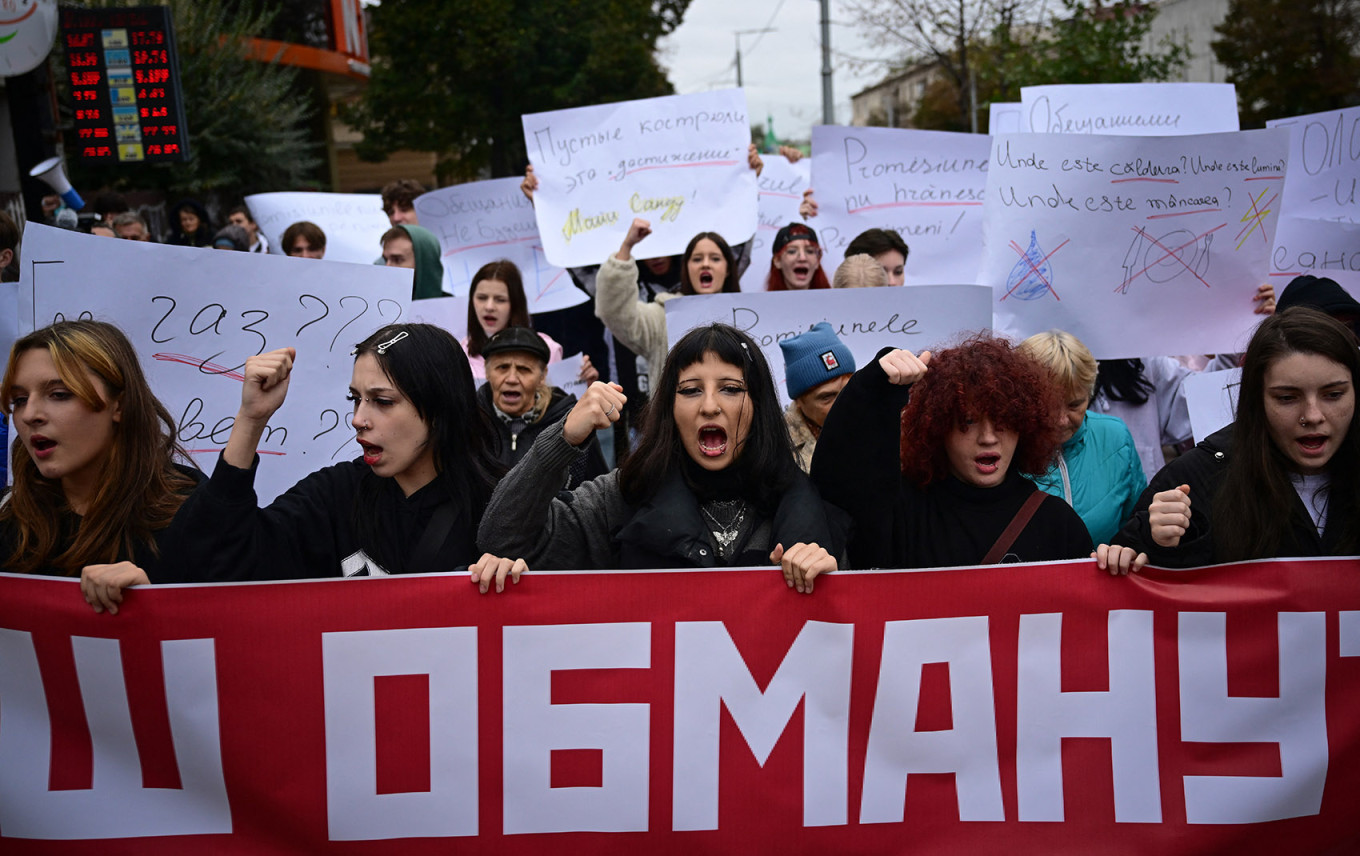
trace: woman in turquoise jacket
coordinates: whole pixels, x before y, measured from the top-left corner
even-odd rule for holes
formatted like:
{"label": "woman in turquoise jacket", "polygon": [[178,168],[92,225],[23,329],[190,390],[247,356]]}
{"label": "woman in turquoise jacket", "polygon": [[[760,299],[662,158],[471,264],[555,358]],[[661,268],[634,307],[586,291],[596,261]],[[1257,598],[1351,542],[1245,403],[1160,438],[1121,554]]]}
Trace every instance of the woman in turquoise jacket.
{"label": "woman in turquoise jacket", "polygon": [[1064,438],[1053,467],[1033,481],[1044,491],[1067,501],[1084,521],[1094,544],[1108,544],[1131,514],[1147,482],[1133,438],[1125,424],[1116,417],[1087,411],[1097,376],[1097,362],[1082,342],[1067,332],[1053,330],[1027,338],[1019,347],[1048,367],[1065,393],[1062,420]]}

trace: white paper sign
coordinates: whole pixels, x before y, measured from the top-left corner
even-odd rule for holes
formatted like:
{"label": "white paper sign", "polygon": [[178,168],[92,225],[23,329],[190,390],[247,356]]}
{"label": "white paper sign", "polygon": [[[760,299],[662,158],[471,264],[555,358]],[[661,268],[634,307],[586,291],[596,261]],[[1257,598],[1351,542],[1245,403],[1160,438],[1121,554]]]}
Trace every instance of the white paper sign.
{"label": "white paper sign", "polygon": [[[758,180],[759,193],[758,206],[759,227],[752,240],[749,264],[740,282],[743,291],[763,291],[770,271],[772,256],[772,244],[777,231],[791,222],[803,222],[799,213],[803,193],[811,184],[811,159],[804,158],[794,165],[781,155],[762,155],[763,168]],[[816,228],[818,222],[814,220],[809,223]]]}
{"label": "white paper sign", "polygon": [[981,282],[994,287],[996,330],[1018,339],[1049,329],[1064,329],[1081,339],[1098,359],[1136,357],[1142,354],[1230,352],[1257,320],[1250,297],[1267,274],[1285,168],[1287,137],[1284,131],[1262,130],[1227,134],[1161,138],[1038,134],[993,137]]}
{"label": "white paper sign", "polygon": [[326,236],[325,260],[370,264],[382,256],[381,237],[391,226],[382,209],[381,195],[375,194],[347,194],[312,192],[274,192],[247,196],[245,200],[258,226],[268,240],[272,253],[286,254],[281,243],[283,232],[292,224],[301,221],[310,221],[320,227]]}
{"label": "white paper sign", "polygon": [[569,394],[576,396],[578,401],[589,386],[579,377],[583,360],[582,355],[578,354],[547,365],[547,381],[550,386],[557,387]]}
{"label": "white paper sign", "polygon": [[1123,136],[1162,136],[1230,132],[1239,130],[1235,85],[1223,83],[1119,83],[1115,84],[1067,84],[1021,87],[1021,98],[1029,129],[1037,133],[1118,135]]}
{"label": "white paper sign", "polygon": [[1283,127],[1290,131],[1290,164],[1282,208],[1284,216],[1360,223],[1360,106],[1346,109],[1268,121],[1267,128]]}
{"label": "white paper sign", "polygon": [[653,231],[646,250],[655,256],[680,254],[689,240],[700,231],[718,231],[732,246],[750,239],[757,227],[757,178],[746,162],[750,136],[744,91],[735,89],[688,95],[669,96],[522,116],[528,154],[540,184],[534,198],[538,225],[548,260],[563,267],[597,265],[617,250],[634,217],[650,221]]}
{"label": "white paper sign", "polygon": [[412,301],[408,310],[408,320],[432,324],[448,331],[460,341],[467,336],[467,310],[468,298],[464,296],[452,296]]}
{"label": "white paper sign", "polygon": [[433,232],[440,241],[447,291],[456,296],[469,296],[474,273],[485,264],[502,259],[512,261],[520,270],[531,314],[566,308],[585,302],[589,297],[575,285],[566,270],[547,263],[535,219],[533,205],[520,190],[521,179],[512,177],[457,185],[429,192],[418,197],[414,204],[421,225]]}
{"label": "white paper sign", "polygon": [[977,285],[936,285],[908,289],[882,288],[786,292],[762,292],[685,296],[665,302],[669,342],[672,346],[692,328],[712,322],[728,323],[748,333],[759,344],[771,368],[781,402],[787,403],[783,355],[778,342],[808,330],[815,324],[826,320],[855,357],[857,368],[866,365],[882,347],[892,346],[919,352],[954,343],[965,334],[990,328],[990,291]]}
{"label": "white paper sign", "polygon": [[1235,420],[1242,370],[1235,368],[1222,371],[1190,374],[1183,381],[1193,436],[1197,443]]}
{"label": "white paper sign", "polygon": [[0,283],[0,373],[7,363],[9,353],[14,341],[19,337],[19,314],[18,283]]}
{"label": "white paper sign", "polygon": [[989,106],[989,122],[988,129],[990,134],[1013,133],[1029,132],[1028,115],[1020,102],[991,102]]}
{"label": "white paper sign", "polygon": [[310,260],[106,239],[30,223],[25,233],[23,279],[20,284],[20,324],[25,332],[63,318],[91,317],[116,324],[131,338],[153,390],[175,419],[179,439],[200,467],[210,473],[229,435],[241,398],[241,371],[247,357],[286,345],[298,348],[287,401],[272,418],[259,447],[262,459],[255,484],[261,503],[266,503],[310,472],[360,454],[349,421],[351,406],[345,399],[353,368],[352,347],[379,327],[407,316],[411,271],[374,266],[325,266]]}
{"label": "white paper sign", "polygon": [[987,180],[989,136],[946,132],[819,125],[813,128],[813,181],[820,212],[814,223],[824,252],[822,264],[829,278],[843,259],[846,245],[867,228],[896,230],[908,245],[909,255],[905,269],[905,285],[974,281],[976,277]]}
{"label": "white paper sign", "polygon": [[1330,277],[1342,283],[1345,276],[1360,276],[1360,223],[1315,220],[1283,216],[1278,221],[1271,261],[1271,281],[1279,292],[1294,276],[1305,274]]}

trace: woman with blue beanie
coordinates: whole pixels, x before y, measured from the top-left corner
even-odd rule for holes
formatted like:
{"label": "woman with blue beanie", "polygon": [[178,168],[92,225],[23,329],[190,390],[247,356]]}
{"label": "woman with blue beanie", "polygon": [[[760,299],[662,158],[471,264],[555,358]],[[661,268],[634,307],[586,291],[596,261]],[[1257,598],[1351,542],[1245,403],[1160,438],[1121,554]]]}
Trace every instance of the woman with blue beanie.
{"label": "woman with blue beanie", "polygon": [[797,465],[805,472],[809,472],[814,451],[828,412],[856,368],[852,352],[841,342],[828,322],[819,322],[806,332],[779,342],[785,361],[786,389],[792,400],[785,412],[785,419]]}

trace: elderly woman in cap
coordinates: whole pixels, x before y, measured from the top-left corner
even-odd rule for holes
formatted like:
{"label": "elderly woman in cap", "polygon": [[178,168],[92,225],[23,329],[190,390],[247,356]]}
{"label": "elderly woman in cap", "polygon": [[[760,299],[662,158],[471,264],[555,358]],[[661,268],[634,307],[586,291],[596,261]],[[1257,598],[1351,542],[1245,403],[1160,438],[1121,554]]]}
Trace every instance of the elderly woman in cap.
{"label": "elderly woman in cap", "polygon": [[786,386],[791,402],[785,411],[785,422],[789,432],[795,460],[804,472],[809,472],[816,444],[829,411],[856,368],[853,355],[837,336],[828,322],[819,322],[806,332],[779,342],[784,357]]}
{"label": "elderly woman in cap", "polygon": [[766,291],[825,289],[832,287],[821,267],[822,252],[815,231],[803,223],[790,223],[777,232],[772,248],[771,268],[766,284]]}
{"label": "elderly woman in cap", "polygon": [[[547,374],[550,352],[548,345],[533,329],[512,325],[493,334],[482,347],[487,381],[478,390],[478,404],[492,418],[498,442],[497,455],[508,469],[519,462],[542,431],[564,417],[577,402],[577,397],[549,384]],[[597,440],[593,434],[583,446],[586,453],[574,459],[563,488],[567,490],[608,471]]]}

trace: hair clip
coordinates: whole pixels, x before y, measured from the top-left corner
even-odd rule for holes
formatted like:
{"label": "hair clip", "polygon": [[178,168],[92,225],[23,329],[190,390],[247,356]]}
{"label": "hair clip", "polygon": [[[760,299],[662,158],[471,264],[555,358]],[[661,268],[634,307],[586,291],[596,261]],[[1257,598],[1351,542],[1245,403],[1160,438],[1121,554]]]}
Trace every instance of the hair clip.
{"label": "hair clip", "polygon": [[384,355],[388,349],[398,342],[408,337],[409,333],[406,331],[402,331],[386,342],[378,344],[375,349],[379,355]]}
{"label": "hair clip", "polygon": [[745,358],[749,361],[751,359],[751,355],[747,345],[744,341],[739,343],[744,353]]}

